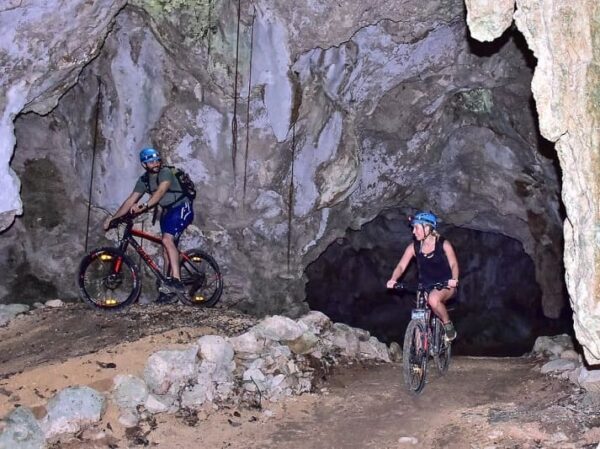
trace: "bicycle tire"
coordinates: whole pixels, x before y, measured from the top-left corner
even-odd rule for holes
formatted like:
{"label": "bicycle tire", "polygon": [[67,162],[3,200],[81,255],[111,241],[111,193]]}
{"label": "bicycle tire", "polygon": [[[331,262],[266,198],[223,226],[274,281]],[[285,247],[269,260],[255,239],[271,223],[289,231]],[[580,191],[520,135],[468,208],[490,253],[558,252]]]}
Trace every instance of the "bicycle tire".
{"label": "bicycle tire", "polygon": [[427,329],[424,323],[419,320],[411,320],[408,325],[405,334],[403,348],[403,367],[404,381],[407,388],[414,394],[419,394],[423,389],[426,383],[428,355],[427,340]]}
{"label": "bicycle tire", "polygon": [[[110,247],[96,248],[83,258],[80,264],[78,274],[78,284],[80,291],[80,296],[85,303],[94,308],[106,311],[118,311],[130,306],[139,296],[141,289],[141,282],[138,268],[128,255],[116,248]],[[115,263],[119,265],[115,274]]]}
{"label": "bicycle tire", "polygon": [[185,251],[181,263],[181,280],[188,288],[185,295],[181,295],[180,299],[188,305],[204,307],[213,307],[219,300],[222,294],[223,288],[222,276],[218,265],[214,258],[204,251],[200,249],[193,249]]}
{"label": "bicycle tire", "polygon": [[451,343],[445,336],[445,332],[442,324],[440,319],[436,317],[435,320],[435,329],[436,347],[438,348],[438,352],[434,355],[434,359],[439,372],[442,376],[447,372],[450,364],[451,354]]}

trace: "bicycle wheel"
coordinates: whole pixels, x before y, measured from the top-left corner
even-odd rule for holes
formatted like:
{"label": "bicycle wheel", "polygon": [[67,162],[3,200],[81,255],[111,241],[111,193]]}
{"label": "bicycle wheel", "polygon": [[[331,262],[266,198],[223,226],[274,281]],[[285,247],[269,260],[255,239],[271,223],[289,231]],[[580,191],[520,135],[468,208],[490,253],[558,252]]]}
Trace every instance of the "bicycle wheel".
{"label": "bicycle wheel", "polygon": [[79,268],[78,282],[81,297],[88,305],[104,310],[115,311],[123,309],[133,303],[139,296],[141,289],[141,285],[138,268],[127,255],[116,248],[106,247],[94,250],[82,259]]}
{"label": "bicycle wheel", "polygon": [[445,336],[445,332],[442,324],[440,319],[436,317],[435,320],[435,329],[436,347],[439,348],[437,353],[433,356],[437,367],[439,371],[442,375],[446,373],[449,367],[451,355],[451,343]]}
{"label": "bicycle wheel", "polygon": [[181,299],[187,304],[195,306],[212,307],[217,303],[221,296],[223,288],[222,276],[218,265],[214,258],[205,252],[199,249],[193,249],[182,253],[181,270],[181,280],[188,288],[186,295],[181,295]]}
{"label": "bicycle wheel", "polygon": [[409,323],[405,333],[403,351],[403,371],[405,384],[410,391],[415,394],[419,394],[423,390],[426,381],[428,357],[427,338],[427,330],[425,325],[422,321],[412,320]]}

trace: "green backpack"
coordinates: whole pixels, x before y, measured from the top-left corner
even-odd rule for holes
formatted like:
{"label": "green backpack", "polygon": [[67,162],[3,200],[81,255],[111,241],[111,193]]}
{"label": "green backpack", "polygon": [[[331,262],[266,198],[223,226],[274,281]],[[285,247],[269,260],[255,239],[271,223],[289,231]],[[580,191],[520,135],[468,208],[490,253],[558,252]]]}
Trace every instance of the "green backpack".
{"label": "green backpack", "polygon": [[[174,201],[171,204],[175,203],[184,197],[188,197],[191,202],[195,199],[197,194],[195,185],[188,174],[182,169],[173,166],[169,166],[165,165],[164,167],[170,169],[178,181],[180,186],[182,190],[175,190],[169,189],[169,192],[178,193],[182,194]],[[141,178],[144,183],[146,187],[146,191],[151,195],[153,193],[150,188],[149,179],[149,174],[145,173]]]}

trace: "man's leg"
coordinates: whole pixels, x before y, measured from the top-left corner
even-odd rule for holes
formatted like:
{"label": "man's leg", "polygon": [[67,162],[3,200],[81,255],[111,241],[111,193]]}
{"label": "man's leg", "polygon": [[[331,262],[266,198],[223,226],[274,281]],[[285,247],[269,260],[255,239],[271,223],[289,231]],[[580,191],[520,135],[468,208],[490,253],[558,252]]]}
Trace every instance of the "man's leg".
{"label": "man's leg", "polygon": [[176,245],[174,236],[168,233],[164,233],[162,237],[162,244],[167,256],[166,260],[170,269],[171,277],[180,280],[180,272],[179,253]]}
{"label": "man's leg", "polygon": [[170,265],[168,253],[166,248],[163,244],[163,274],[168,277],[171,275]]}

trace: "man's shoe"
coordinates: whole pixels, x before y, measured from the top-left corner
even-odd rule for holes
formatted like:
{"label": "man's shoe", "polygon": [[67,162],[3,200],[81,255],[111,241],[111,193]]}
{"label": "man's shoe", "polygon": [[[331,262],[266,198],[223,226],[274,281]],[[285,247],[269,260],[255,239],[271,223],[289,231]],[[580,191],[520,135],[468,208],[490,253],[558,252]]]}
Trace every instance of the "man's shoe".
{"label": "man's shoe", "polygon": [[176,293],[182,294],[186,293],[187,289],[186,285],[185,285],[178,279],[168,277],[159,289],[159,292],[169,294],[169,293],[178,294]]}
{"label": "man's shoe", "polygon": [[160,292],[158,298],[155,302],[157,304],[172,304],[177,302],[178,300],[177,296],[174,294],[168,294]]}
{"label": "man's shoe", "polygon": [[449,323],[444,324],[444,328],[446,335],[446,336],[449,341],[453,341],[457,336],[457,333],[454,327],[452,322],[447,322]]}

